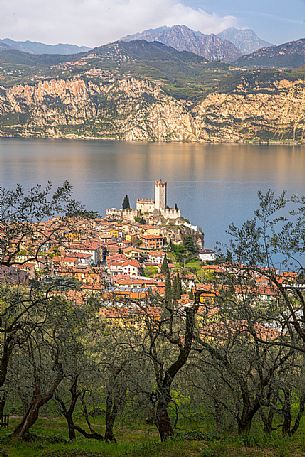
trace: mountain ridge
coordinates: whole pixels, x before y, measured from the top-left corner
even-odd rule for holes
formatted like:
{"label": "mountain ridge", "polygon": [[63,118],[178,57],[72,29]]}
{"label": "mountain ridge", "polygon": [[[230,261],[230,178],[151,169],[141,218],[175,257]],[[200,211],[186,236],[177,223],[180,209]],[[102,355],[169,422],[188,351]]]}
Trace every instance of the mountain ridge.
{"label": "mountain ridge", "polygon": [[284,43],[280,45],[263,48],[251,54],[242,57],[237,60],[237,64],[242,66],[259,67],[296,68],[300,67],[305,64],[305,38]]}
{"label": "mountain ridge", "polygon": [[151,42],[157,41],[181,51],[185,51],[192,52],[205,58],[210,61],[215,61],[232,62],[242,55],[233,43],[223,39],[216,35],[206,35],[198,31],[195,31],[184,25],[176,25],[171,27],[166,26],[155,29],[150,29],[134,35],[129,35],[121,39],[121,41],[125,42],[137,40],[145,40]]}
{"label": "mountain ridge", "polygon": [[261,39],[253,30],[249,29],[239,29],[232,27],[226,29],[218,34],[218,36],[233,43],[241,52],[244,55],[252,53],[262,48],[273,46],[273,44]]}
{"label": "mountain ridge", "polygon": [[25,52],[36,55],[48,54],[51,55],[70,55],[90,51],[92,48],[84,46],[72,45],[71,44],[59,43],[55,45],[47,44],[40,42],[32,41],[28,40],[24,41],[18,41],[7,38],[3,38],[5,39],[0,39],[0,48],[2,44],[6,46],[10,49],[19,50],[17,51]]}

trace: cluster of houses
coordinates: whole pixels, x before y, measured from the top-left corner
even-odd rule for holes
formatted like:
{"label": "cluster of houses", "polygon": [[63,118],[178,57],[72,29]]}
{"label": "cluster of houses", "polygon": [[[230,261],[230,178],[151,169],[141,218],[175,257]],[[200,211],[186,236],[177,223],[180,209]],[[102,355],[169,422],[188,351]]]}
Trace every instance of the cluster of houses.
{"label": "cluster of houses", "polygon": [[[78,281],[81,287],[68,293],[79,304],[83,303],[88,297],[95,296],[101,301],[101,315],[113,319],[118,319],[119,313],[114,304],[119,306],[125,317],[130,317],[135,309],[132,305],[135,301],[146,302],[150,294],[156,294],[160,297],[164,297],[166,288],[166,276],[162,267],[165,260],[174,277],[179,268],[173,262],[170,247],[174,244],[182,244],[186,231],[195,238],[198,249],[198,260],[202,262],[196,272],[183,269],[179,271],[184,293],[181,297],[181,307],[194,302],[197,290],[202,290],[204,298],[201,309],[206,312],[207,303],[213,311],[215,297],[221,292],[222,276],[236,273],[232,264],[217,264],[214,251],[203,249],[203,238],[201,232],[182,219],[179,209],[168,209],[166,201],[166,183],[157,180],[155,187],[156,193],[156,202],[138,201],[136,211],[129,208],[122,210],[108,210],[105,218],[95,218],[89,219],[79,218],[64,222],[59,218],[40,222],[28,240],[24,236],[21,243],[17,240],[18,249],[13,269],[1,268],[0,277],[9,279],[13,282],[26,282],[28,278],[38,278],[42,272],[53,277],[72,277]],[[236,284],[236,296],[242,300],[247,294],[255,294],[258,300],[267,303],[276,298],[276,292],[263,275],[257,275],[254,279],[255,286],[248,290]],[[295,282],[295,273],[282,273],[278,279],[285,284]],[[161,311],[155,307],[150,312],[158,317]],[[213,281],[204,279],[213,277]],[[177,218],[173,219],[175,211]],[[35,247],[39,247],[36,253]]]}

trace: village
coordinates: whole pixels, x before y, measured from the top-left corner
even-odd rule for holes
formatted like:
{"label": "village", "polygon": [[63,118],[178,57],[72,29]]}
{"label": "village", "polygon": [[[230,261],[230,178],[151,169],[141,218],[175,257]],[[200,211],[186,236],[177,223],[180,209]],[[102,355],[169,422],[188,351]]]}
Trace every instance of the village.
{"label": "village", "polygon": [[[70,227],[61,224],[60,218],[41,222],[30,242],[23,241],[16,257],[14,271],[3,271],[2,275],[13,278],[17,271],[20,278],[25,281],[42,276],[59,279],[73,278],[79,286],[66,291],[67,296],[77,304],[81,305],[93,296],[100,304],[100,315],[106,318],[113,319],[130,316],[136,308],[135,304],[149,304],[150,297],[155,296],[162,301],[166,296],[168,284],[179,288],[174,300],[183,307],[196,301],[213,305],[215,296],[221,291],[222,276],[235,272],[235,266],[227,262],[219,262],[213,250],[204,248],[204,235],[201,230],[182,217],[177,205],[173,209],[167,206],[167,183],[159,179],[154,186],[155,200],[141,199],[137,200],[135,209],[131,208],[127,194],[123,200],[121,209],[113,208],[107,210],[105,217],[74,218]],[[266,277],[255,275],[255,285],[249,293],[257,295],[257,299],[268,304],[277,296]],[[287,285],[294,283],[297,274],[291,272],[280,272],[278,278],[280,282]],[[37,255],[33,256],[33,244],[40,247]],[[155,307],[155,311],[160,318],[161,311]],[[240,290],[241,297],[246,291]]]}

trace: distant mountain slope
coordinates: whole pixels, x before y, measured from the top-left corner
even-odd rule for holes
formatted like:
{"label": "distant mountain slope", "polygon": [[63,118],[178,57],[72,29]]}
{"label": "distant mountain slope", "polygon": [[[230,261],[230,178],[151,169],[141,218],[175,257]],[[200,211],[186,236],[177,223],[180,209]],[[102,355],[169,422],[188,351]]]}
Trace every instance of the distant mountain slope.
{"label": "distant mountain slope", "polygon": [[[173,47],[163,44],[160,42],[148,42],[144,40],[137,40],[129,42],[120,41],[94,48],[92,52],[99,55],[100,58],[104,58],[108,60],[110,58],[118,63],[121,63],[130,59],[135,59],[139,61],[148,61],[157,63],[160,62],[175,62],[185,64],[203,64],[207,63],[207,59],[191,52],[185,51],[178,51]],[[88,55],[93,54],[89,52]]]}
{"label": "distant mountain slope", "polygon": [[158,42],[143,41],[121,42],[121,41],[98,47],[89,52],[70,56],[46,55],[39,56],[14,50],[0,51],[0,77],[1,85],[8,86],[45,78],[67,78],[85,76],[95,77],[96,81],[109,71],[116,75],[132,76],[142,79],[157,80],[163,84],[165,90],[176,98],[180,98],[192,100],[198,100],[207,93],[217,90],[220,81],[228,73],[228,66],[220,63],[207,63],[206,59],[195,54],[184,51],[182,52]]}
{"label": "distant mountain slope", "polygon": [[0,51],[5,50],[6,50],[10,49],[8,45],[7,45],[0,40]]}
{"label": "distant mountain slope", "polygon": [[223,39],[231,42],[239,49],[242,54],[249,54],[254,52],[262,48],[267,47],[274,46],[268,42],[263,40],[259,37],[257,35],[253,30],[249,29],[238,29],[231,27],[233,28],[229,28],[218,34],[219,37]]}
{"label": "distant mountain slope", "polygon": [[281,45],[261,49],[253,53],[238,59],[237,64],[243,66],[271,67],[296,68],[305,64],[305,39],[301,39],[296,41],[285,43]]}
{"label": "distant mountain slope", "polygon": [[149,30],[122,38],[122,41],[145,40],[151,42],[157,41],[181,51],[186,51],[194,53],[203,57],[210,61],[215,61],[232,62],[241,56],[241,52],[231,42],[224,40],[218,36],[214,35],[205,35],[199,31],[195,31],[183,25],[176,25],[172,27],[163,27]]}
{"label": "distant mountain slope", "polygon": [[5,48],[0,46],[0,64],[24,65],[33,66],[33,67],[43,65],[55,65],[59,63],[67,60],[67,56],[46,54],[40,55],[36,55],[24,52],[9,48],[9,47]]}
{"label": "distant mountain slope", "polygon": [[[184,51],[180,52],[173,48],[165,45],[159,42],[148,42],[144,40],[138,40],[127,42],[120,41],[96,48],[82,57],[80,61],[85,67],[94,65],[103,70],[117,71],[121,74],[131,75],[141,78],[150,78],[156,80],[160,80],[170,85],[169,89],[173,94],[173,86],[178,87],[178,97],[189,91],[190,85],[193,89],[193,93],[196,93],[196,88],[201,92],[202,81],[209,78],[209,76],[205,78],[207,69],[209,65],[206,59],[193,53]],[[211,71],[214,83],[217,78],[217,69]]]}
{"label": "distant mountain slope", "polygon": [[92,48],[87,47],[67,44],[48,45],[40,42],[24,41],[17,41],[5,38],[7,39],[0,40],[0,47],[2,43],[3,44],[9,47],[9,48],[32,54],[41,54],[70,55],[88,51]]}

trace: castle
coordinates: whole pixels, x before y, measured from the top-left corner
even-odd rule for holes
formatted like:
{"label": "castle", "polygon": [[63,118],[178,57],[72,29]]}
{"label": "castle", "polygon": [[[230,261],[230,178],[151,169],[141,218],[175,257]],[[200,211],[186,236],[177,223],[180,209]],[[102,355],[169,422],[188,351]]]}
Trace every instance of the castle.
{"label": "castle", "polygon": [[181,213],[179,209],[175,205],[175,208],[169,208],[167,205],[167,182],[164,182],[160,179],[161,180],[155,181],[155,185],[154,189],[155,193],[155,200],[145,199],[138,199],[136,203],[136,209],[125,210],[121,210],[113,209],[106,210],[106,215],[110,217],[121,217],[127,220],[132,220],[136,217],[140,217],[142,215],[148,215],[161,216],[166,219],[170,219],[174,220],[181,217]]}

